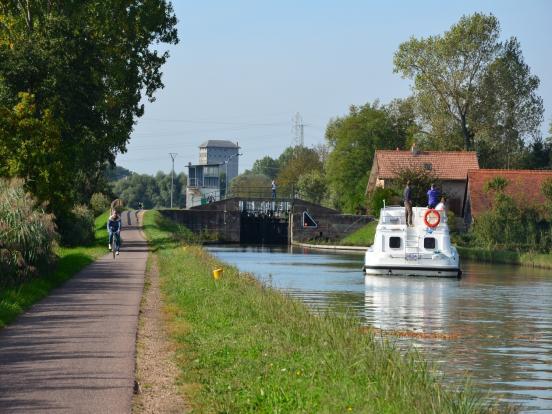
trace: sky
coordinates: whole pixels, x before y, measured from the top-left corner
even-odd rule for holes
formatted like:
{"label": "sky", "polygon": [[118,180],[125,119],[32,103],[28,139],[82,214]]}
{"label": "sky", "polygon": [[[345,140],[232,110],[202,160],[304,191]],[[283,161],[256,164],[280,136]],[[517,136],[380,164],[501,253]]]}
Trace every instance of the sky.
{"label": "sky", "polygon": [[160,50],[169,50],[170,58],[163,68],[164,89],[156,91],[154,103],[145,102],[145,114],[137,122],[126,153],[117,156],[117,164],[136,172],[147,174],[171,170],[170,153],[177,153],[174,166],[176,172],[187,172],[186,165],[199,162],[199,145],[209,139],[229,140],[240,144],[239,171],[250,169],[255,161],[267,155],[276,158],[294,142],[293,120],[299,112],[304,125],[304,144],[309,147],[324,143],[325,128],[332,118],[347,115],[350,105],[361,105],[378,100],[385,105],[393,99],[409,96],[411,81],[393,73],[393,56],[399,45],[413,36],[418,38],[445,33],[463,15],[478,12],[494,14],[500,21],[502,39],[515,36],[520,43],[525,61],[541,81],[538,93],[544,99],[545,115],[542,132],[546,136],[552,117],[552,0],[532,0],[427,1],[277,0],[270,1],[248,0],[217,1],[172,0],[178,21],[179,45],[168,47],[161,45]]}

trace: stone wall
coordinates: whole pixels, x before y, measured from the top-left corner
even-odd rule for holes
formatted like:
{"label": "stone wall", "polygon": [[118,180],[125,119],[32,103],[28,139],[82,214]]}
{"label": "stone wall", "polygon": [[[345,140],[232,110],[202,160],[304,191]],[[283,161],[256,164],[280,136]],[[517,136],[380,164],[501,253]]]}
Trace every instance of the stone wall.
{"label": "stone wall", "polygon": [[303,212],[296,212],[291,215],[291,219],[290,228],[292,233],[290,239],[294,242],[299,242],[301,243],[314,240],[325,242],[335,242],[352,233],[375,219],[371,216],[336,214],[317,214],[313,212],[309,212],[310,216],[314,219],[317,224],[317,228],[308,227],[304,227],[302,222],[303,216]]}
{"label": "stone wall", "polygon": [[[333,241],[339,240],[373,220],[372,216],[350,215],[343,215],[334,210],[314,204],[300,200],[294,200],[292,212],[289,216],[288,231],[288,242],[293,236],[293,241],[300,242],[305,242],[310,240]],[[160,210],[161,214],[187,227],[195,233],[206,231],[217,234],[220,242],[227,242],[236,243],[240,242],[241,218],[238,199],[231,199],[185,210]],[[304,228],[302,221],[302,214],[306,210],[317,223],[317,228]],[[279,218],[285,223],[286,217]],[[275,218],[267,218],[268,223]]]}
{"label": "stone wall", "polygon": [[164,216],[171,219],[176,222],[184,225],[195,233],[206,231],[217,234],[219,242],[240,242],[240,213],[237,211],[211,210],[197,210],[191,209],[189,210],[160,210],[160,213]]}

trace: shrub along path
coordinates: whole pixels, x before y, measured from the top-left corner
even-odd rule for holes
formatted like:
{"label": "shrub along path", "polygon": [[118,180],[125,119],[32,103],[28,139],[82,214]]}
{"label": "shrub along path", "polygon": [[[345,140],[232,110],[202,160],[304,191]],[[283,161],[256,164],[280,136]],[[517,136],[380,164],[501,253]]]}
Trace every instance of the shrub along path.
{"label": "shrub along path", "polygon": [[110,253],[89,266],[18,318],[13,324],[0,331],[0,412],[55,412],[130,413],[134,382],[136,330],[148,251],[147,245],[136,225],[133,212],[123,212],[123,248],[115,261]]}

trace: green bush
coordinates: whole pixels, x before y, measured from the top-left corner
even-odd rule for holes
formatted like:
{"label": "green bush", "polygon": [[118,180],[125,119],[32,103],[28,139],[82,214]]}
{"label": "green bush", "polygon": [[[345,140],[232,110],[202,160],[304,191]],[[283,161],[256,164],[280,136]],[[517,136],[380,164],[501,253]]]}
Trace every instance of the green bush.
{"label": "green bush", "polygon": [[75,205],[71,211],[58,219],[58,224],[61,237],[61,243],[65,246],[72,246],[89,245],[94,239],[94,216],[91,210],[84,205]]}
{"label": "green bush", "polygon": [[476,218],[472,227],[472,233],[475,244],[488,249],[496,249],[520,251],[547,252],[551,249],[550,225],[540,219],[538,211],[528,206],[518,206],[511,197],[499,192],[495,196],[492,208]]}
{"label": "green bush", "polygon": [[0,179],[0,286],[4,286],[18,284],[38,274],[40,270],[53,263],[55,259],[54,250],[56,243],[57,235],[52,215],[45,213],[41,208],[36,206],[36,200],[25,191],[22,180],[10,180]]}
{"label": "green bush", "polygon": [[432,169],[426,169],[420,166],[412,166],[410,167],[403,167],[399,168],[394,171],[395,177],[393,181],[393,185],[402,198],[402,193],[408,181],[410,181],[412,196],[413,206],[427,206],[428,200],[427,193],[433,183],[442,195],[442,182],[437,177],[435,173]]}
{"label": "green bush", "polygon": [[96,217],[109,209],[110,203],[109,198],[105,194],[101,193],[94,193],[91,198],[90,203],[91,208],[94,215]]}
{"label": "green bush", "polygon": [[378,217],[380,211],[383,206],[385,200],[386,205],[398,205],[401,201],[400,195],[398,191],[392,188],[385,188],[377,187],[370,195],[368,199],[368,208],[370,213]]}

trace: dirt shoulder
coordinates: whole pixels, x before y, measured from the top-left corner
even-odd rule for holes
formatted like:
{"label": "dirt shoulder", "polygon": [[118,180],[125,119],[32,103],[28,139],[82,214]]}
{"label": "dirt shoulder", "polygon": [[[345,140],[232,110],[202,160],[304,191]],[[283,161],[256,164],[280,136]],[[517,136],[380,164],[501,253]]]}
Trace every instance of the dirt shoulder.
{"label": "dirt shoulder", "polygon": [[132,412],[136,414],[151,413],[184,413],[189,411],[177,384],[179,372],[175,362],[174,350],[166,330],[162,307],[162,300],[159,283],[159,276],[156,256],[150,253],[144,291],[141,305],[138,332],[137,336],[136,375],[139,391],[134,397]]}

